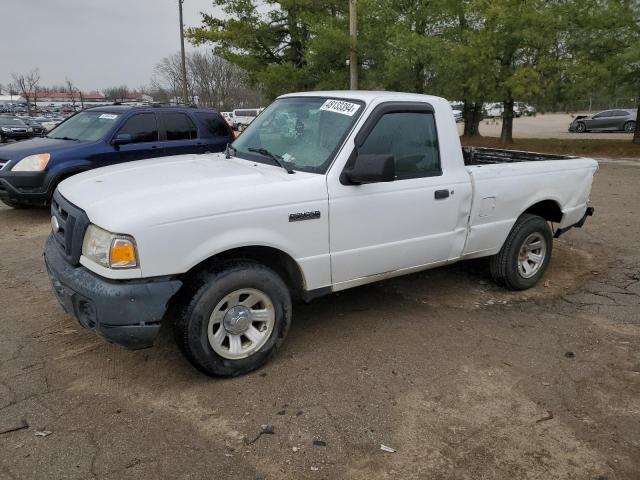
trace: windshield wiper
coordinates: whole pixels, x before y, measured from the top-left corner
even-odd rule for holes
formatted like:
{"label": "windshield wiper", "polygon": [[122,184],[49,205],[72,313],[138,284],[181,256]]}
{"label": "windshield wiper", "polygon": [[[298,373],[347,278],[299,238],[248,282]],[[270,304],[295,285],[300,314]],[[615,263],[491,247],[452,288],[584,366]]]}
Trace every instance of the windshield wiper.
{"label": "windshield wiper", "polygon": [[268,150],[263,148],[255,148],[249,147],[248,151],[260,154],[268,157],[272,159],[279,166],[286,170],[290,174],[294,174],[296,171],[292,170],[280,156],[274,154]]}
{"label": "windshield wiper", "polygon": [[[225,151],[225,157],[226,159],[230,159],[232,158],[232,154],[234,157],[236,153],[236,149],[229,143],[227,143]],[[231,151],[233,151],[233,155],[231,152]]]}
{"label": "windshield wiper", "polygon": [[48,136],[47,134],[46,138],[54,139],[58,139],[72,141],[79,141],[78,139],[72,138],[66,136],[60,137]]}

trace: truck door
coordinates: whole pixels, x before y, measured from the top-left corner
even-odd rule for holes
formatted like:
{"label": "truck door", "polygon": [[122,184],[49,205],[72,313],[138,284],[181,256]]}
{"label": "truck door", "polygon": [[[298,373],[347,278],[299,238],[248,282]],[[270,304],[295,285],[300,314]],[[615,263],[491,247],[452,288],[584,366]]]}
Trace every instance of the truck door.
{"label": "truck door", "polygon": [[593,116],[591,120],[586,120],[587,128],[589,129],[600,130],[609,129],[613,119],[611,111],[605,111],[597,114]]}
{"label": "truck door", "polygon": [[[445,262],[460,255],[463,247],[470,204],[471,186],[459,152],[460,164],[456,169],[444,171],[433,109],[425,103],[394,102],[381,105],[373,111],[356,137],[355,148],[349,161],[357,154],[393,155],[395,161],[396,179],[390,182],[353,185],[340,181],[329,181],[330,242],[333,287],[342,282],[358,281],[370,276],[390,274],[395,271]],[[456,129],[452,121],[449,128]]]}

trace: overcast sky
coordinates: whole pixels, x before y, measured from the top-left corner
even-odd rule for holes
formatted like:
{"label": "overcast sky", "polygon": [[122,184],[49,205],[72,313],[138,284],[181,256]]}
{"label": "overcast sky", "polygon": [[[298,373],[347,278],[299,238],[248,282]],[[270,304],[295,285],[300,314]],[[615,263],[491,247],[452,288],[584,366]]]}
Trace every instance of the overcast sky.
{"label": "overcast sky", "polygon": [[[0,84],[7,85],[11,72],[26,72],[34,68],[40,68],[41,85],[63,84],[67,76],[82,90],[98,89],[123,84],[133,87],[148,84],[154,66],[161,58],[180,50],[177,0],[0,0]],[[219,14],[211,0],[184,0],[185,26],[201,25],[200,11]]]}

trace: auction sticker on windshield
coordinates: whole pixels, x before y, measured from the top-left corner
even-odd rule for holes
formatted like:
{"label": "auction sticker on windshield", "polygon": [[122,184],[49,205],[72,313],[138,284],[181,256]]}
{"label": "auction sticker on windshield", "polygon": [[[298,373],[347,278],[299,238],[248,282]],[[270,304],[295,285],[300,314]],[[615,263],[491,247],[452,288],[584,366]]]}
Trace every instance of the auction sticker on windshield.
{"label": "auction sticker on windshield", "polygon": [[359,104],[338,100],[328,99],[324,103],[319,109],[322,110],[337,113],[345,115],[352,116],[356,113],[360,106]]}
{"label": "auction sticker on windshield", "polygon": [[116,114],[103,114],[98,118],[103,119],[114,120],[119,116]]}

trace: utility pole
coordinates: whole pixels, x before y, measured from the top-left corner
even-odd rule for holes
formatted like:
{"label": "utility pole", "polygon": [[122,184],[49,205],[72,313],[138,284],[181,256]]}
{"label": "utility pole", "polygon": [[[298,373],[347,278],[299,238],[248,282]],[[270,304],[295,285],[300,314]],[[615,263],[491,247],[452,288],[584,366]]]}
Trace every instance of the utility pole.
{"label": "utility pole", "polygon": [[180,30],[181,52],[181,58],[182,80],[182,88],[183,102],[185,105],[189,103],[187,87],[187,80],[186,61],[184,39],[184,33],[183,12],[182,5],[185,0],[178,0],[179,12]]}
{"label": "utility pole", "polygon": [[358,90],[358,72],[357,47],[357,0],[349,0],[349,23],[350,45],[349,66],[350,64],[350,90]]}

